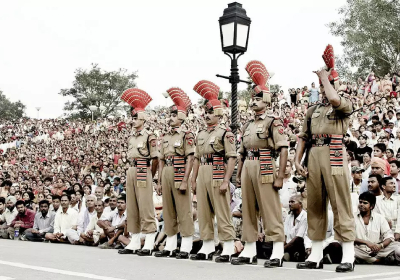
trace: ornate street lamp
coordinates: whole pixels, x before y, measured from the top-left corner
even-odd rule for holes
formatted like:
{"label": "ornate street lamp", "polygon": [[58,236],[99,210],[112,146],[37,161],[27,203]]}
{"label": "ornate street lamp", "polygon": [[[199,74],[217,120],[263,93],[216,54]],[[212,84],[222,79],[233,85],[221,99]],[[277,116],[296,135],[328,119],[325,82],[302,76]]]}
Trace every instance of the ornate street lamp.
{"label": "ornate street lamp", "polygon": [[231,73],[230,77],[219,75],[217,77],[228,79],[231,84],[231,95],[232,99],[231,106],[231,129],[236,136],[238,127],[237,120],[237,85],[240,81],[251,85],[249,81],[240,80],[238,69],[237,61],[240,56],[244,54],[247,50],[251,19],[246,15],[246,11],[242,8],[242,4],[235,2],[228,4],[228,8],[225,9],[223,15],[219,20],[221,40],[222,50],[231,60]]}

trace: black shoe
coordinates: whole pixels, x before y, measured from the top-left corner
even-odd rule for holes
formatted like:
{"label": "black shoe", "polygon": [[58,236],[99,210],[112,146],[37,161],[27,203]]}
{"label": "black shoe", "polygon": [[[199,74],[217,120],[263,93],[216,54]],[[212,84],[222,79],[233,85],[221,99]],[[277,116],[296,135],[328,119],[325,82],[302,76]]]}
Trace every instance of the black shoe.
{"label": "black shoe", "polygon": [[268,268],[281,267],[282,267],[282,266],[284,259],[282,258],[283,259],[273,258],[275,259],[266,260],[264,264],[264,267]]}
{"label": "black shoe", "polygon": [[393,252],[386,256],[384,260],[384,264],[390,266],[397,265],[397,261],[395,257],[395,253],[393,250]]}
{"label": "black shoe", "polygon": [[135,254],[136,252],[136,251],[128,249],[122,249],[118,250],[118,253],[121,254]]}
{"label": "black shoe", "polygon": [[152,255],[152,251],[147,249],[141,249],[143,250],[138,250],[137,253],[138,256],[150,256]]}
{"label": "black shoe", "polygon": [[154,256],[157,257],[169,257],[171,252],[168,250],[161,250],[163,251],[156,252]]}
{"label": "black shoe", "polygon": [[189,259],[194,260],[212,260],[215,252],[213,252],[211,253],[206,256],[206,254],[200,253],[198,253],[189,257],[191,258]]}
{"label": "black shoe", "polygon": [[222,256],[218,256],[215,260],[216,263],[226,263],[230,262],[231,257],[228,255],[220,255]]}
{"label": "black shoe", "polygon": [[354,262],[352,263],[342,263],[336,267],[336,272],[350,272],[354,271]]}
{"label": "black shoe", "polygon": [[178,252],[176,255],[176,259],[189,259],[189,253],[185,252]]}
{"label": "black shoe", "polygon": [[252,259],[247,257],[239,257],[231,260],[231,264],[234,265],[239,265],[250,264],[257,265],[257,256],[254,256]]}
{"label": "black shoe", "polygon": [[177,254],[181,251],[178,249],[176,249],[171,252],[171,256],[172,258],[176,258]]}
{"label": "black shoe", "polygon": [[322,259],[319,263],[319,264],[316,262],[307,261],[302,263],[298,263],[296,267],[298,268],[296,269],[323,269],[323,261]]}

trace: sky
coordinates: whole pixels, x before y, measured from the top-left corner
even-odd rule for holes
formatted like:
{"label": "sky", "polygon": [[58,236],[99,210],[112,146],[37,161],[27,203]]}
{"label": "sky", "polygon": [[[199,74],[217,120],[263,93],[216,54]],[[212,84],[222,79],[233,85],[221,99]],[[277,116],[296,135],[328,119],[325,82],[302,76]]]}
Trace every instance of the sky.
{"label": "sky", "polygon": [[[154,0],[150,1],[126,0],[68,0],[0,1],[0,89],[12,101],[20,100],[27,106],[26,113],[28,117],[37,117],[36,107],[40,107],[39,118],[55,118],[61,116],[66,98],[59,95],[60,89],[73,87],[74,71],[79,68],[89,69],[94,62],[105,70],[112,71],[122,68],[138,73],[137,86],[150,94],[153,99],[149,106],[171,105],[172,101],[163,97],[162,93],[171,87],[181,87],[194,102],[200,97],[192,89],[198,81],[205,79],[214,82],[224,91],[231,91],[229,81],[214,76],[218,74],[230,76],[230,59],[222,53],[218,20],[230,1],[214,0]],[[312,71],[321,68],[324,64],[321,56],[327,44],[332,44],[337,55],[341,53],[340,39],[331,35],[326,24],[339,19],[338,10],[347,0],[241,0],[240,2],[252,21],[247,52],[239,58],[239,74],[244,80],[247,76],[245,65],[251,60],[261,60],[268,70],[274,73],[271,84],[279,84],[284,88],[301,87],[319,81]],[[247,84],[239,84],[238,89],[245,89]]]}

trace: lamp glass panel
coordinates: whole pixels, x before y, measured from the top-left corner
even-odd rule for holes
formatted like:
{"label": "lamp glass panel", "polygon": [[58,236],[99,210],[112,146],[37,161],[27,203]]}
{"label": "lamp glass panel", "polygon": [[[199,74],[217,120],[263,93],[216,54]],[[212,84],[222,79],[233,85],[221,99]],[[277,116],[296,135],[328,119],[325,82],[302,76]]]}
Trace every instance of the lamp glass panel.
{"label": "lamp glass panel", "polygon": [[232,46],[234,42],[234,22],[222,25],[223,42],[223,47]]}
{"label": "lamp glass panel", "polygon": [[249,26],[241,24],[237,24],[237,38],[236,45],[241,47],[246,48],[246,44],[247,40],[248,30]]}

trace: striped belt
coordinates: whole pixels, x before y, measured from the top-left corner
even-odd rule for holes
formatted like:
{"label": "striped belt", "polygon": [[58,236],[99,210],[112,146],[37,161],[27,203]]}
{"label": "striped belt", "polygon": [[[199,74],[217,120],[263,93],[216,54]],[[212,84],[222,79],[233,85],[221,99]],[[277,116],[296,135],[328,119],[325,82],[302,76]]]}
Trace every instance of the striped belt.
{"label": "striped belt", "polygon": [[168,166],[175,166],[177,164],[179,165],[184,164],[186,163],[185,158],[184,156],[178,156],[174,155],[176,156],[166,156],[165,159],[165,165]]}
{"label": "striped belt", "polygon": [[134,159],[130,159],[131,163],[132,163],[133,167],[138,167],[139,165],[142,166],[144,165],[148,167],[150,166],[150,159],[144,159],[136,158],[132,158]]}
{"label": "striped belt", "polygon": [[165,162],[167,166],[173,166],[174,168],[174,182],[175,188],[179,188],[182,181],[184,177],[185,173],[185,162],[186,164],[185,158],[184,156],[180,156],[177,155],[173,156],[168,156],[165,158]]}
{"label": "striped belt", "polygon": [[312,136],[312,147],[329,146],[330,150],[330,163],[332,172],[330,173],[333,175],[343,175],[343,163],[344,165],[343,156],[343,134],[316,134]]}
{"label": "striped belt", "polygon": [[259,160],[260,162],[260,173],[262,181],[262,183],[272,183],[273,181],[273,169],[271,151],[270,149],[261,149],[249,148],[251,149],[246,149],[246,159],[249,160]]}
{"label": "striped belt", "polygon": [[224,158],[221,156],[217,154],[205,154],[200,157],[200,164],[203,165],[212,165],[213,169],[213,186],[215,187],[220,186],[224,177],[225,169],[224,162]]}

